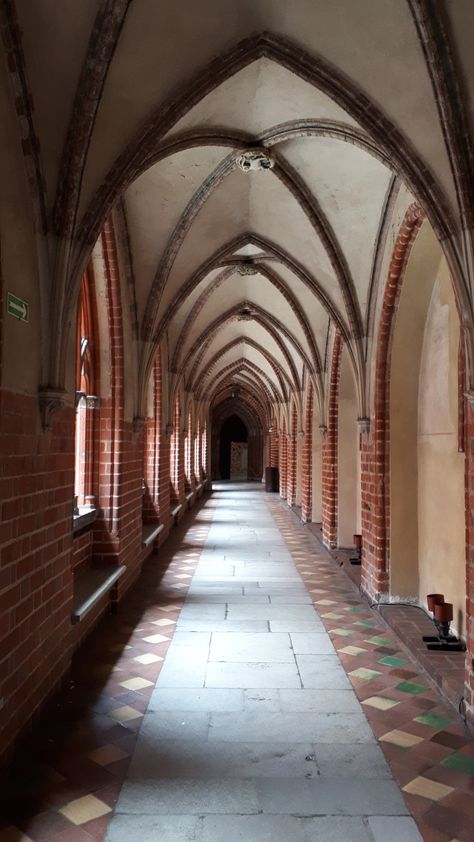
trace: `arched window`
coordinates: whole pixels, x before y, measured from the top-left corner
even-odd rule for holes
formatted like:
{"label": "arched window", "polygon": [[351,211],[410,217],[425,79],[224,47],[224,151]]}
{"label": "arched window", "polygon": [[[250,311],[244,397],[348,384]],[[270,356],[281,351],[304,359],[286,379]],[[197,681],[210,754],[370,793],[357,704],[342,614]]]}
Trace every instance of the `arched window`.
{"label": "arched window", "polygon": [[207,454],[208,450],[207,431],[207,421],[206,421],[203,429],[201,435],[201,479],[203,480],[207,479]]}
{"label": "arched window", "polygon": [[160,480],[159,445],[161,429],[161,397],[160,393],[161,383],[161,370],[160,355],[158,350],[155,359],[149,391],[149,402],[148,413],[144,433],[143,504],[143,523],[148,524],[158,523],[159,518],[159,501]]}
{"label": "arched window", "polygon": [[88,271],[84,276],[79,297],[76,342],[76,414],[75,437],[75,464],[74,515],[81,515],[81,509],[94,507],[96,503],[94,488],[95,410],[97,406],[98,364],[97,317],[96,319],[94,288],[92,274]]}
{"label": "arched window", "polygon": [[201,433],[200,424],[198,421],[194,442],[194,470],[196,478],[197,483],[200,484],[202,479],[201,464]]}
{"label": "arched window", "polygon": [[170,468],[171,502],[175,503],[179,502],[180,480],[180,422],[181,414],[179,393],[175,400],[173,419],[173,432],[171,437],[170,462]]}
{"label": "arched window", "polygon": [[193,489],[194,485],[194,455],[192,437],[192,417],[190,411],[188,415],[185,440],[184,446],[185,450],[184,454],[185,458],[185,489],[187,493]]}

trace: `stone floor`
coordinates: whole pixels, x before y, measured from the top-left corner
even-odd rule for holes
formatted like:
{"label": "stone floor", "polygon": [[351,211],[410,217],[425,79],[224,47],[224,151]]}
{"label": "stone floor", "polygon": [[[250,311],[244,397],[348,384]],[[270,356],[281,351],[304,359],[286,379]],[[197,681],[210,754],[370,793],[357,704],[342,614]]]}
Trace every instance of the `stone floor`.
{"label": "stone floor", "polygon": [[265,495],[259,486],[221,484],[193,519],[190,527],[181,526],[161,557],[147,566],[140,582],[124,603],[119,618],[108,618],[76,660],[73,683],[18,754],[10,775],[1,842],[87,842],[91,840],[157,842],[309,842],[313,840],[360,842],[453,842],[473,842],[474,746],[462,723],[404,651],[380,618],[363,603],[344,573],[324,551],[316,552],[313,541],[276,495]]}

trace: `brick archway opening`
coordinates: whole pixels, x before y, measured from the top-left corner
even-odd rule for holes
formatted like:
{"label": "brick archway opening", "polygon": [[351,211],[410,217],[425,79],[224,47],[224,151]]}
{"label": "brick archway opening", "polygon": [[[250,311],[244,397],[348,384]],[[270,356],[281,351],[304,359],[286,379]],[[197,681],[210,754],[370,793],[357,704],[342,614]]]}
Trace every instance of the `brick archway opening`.
{"label": "brick archway opening", "polygon": [[215,407],[212,414],[211,435],[211,476],[213,480],[227,479],[227,463],[221,461],[225,441],[228,434],[225,428],[226,422],[233,417],[237,417],[247,433],[248,456],[247,461],[247,479],[250,481],[262,479],[263,471],[264,433],[260,419],[255,412],[241,396],[226,399]]}

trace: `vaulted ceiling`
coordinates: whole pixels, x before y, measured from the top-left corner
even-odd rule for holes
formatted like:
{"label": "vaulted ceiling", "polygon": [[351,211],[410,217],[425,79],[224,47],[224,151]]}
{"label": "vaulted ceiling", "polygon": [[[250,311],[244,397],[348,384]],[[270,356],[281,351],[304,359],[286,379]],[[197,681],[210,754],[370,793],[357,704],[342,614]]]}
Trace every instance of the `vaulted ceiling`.
{"label": "vaulted ceiling", "polygon": [[58,332],[69,311],[68,291],[74,290],[106,215],[117,206],[126,229],[138,329],[137,358],[145,378],[157,344],[167,338],[170,368],[200,400],[211,402],[228,383],[236,383],[266,403],[285,402],[310,379],[322,403],[326,349],[331,328],[338,327],[347,344],[356,376],[362,377],[376,287],[380,282],[380,252],[397,202],[419,201],[439,236],[448,241],[468,297],[469,284],[460,239],[472,211],[469,190],[460,187],[468,169],[461,153],[469,153],[473,102],[461,87],[474,91],[474,60],[468,33],[474,18],[471,0],[432,3],[427,0],[244,0],[107,0],[8,0],[3,22],[22,52],[23,88],[34,107],[29,128],[39,142],[31,153],[37,168],[37,197],[51,261]]}

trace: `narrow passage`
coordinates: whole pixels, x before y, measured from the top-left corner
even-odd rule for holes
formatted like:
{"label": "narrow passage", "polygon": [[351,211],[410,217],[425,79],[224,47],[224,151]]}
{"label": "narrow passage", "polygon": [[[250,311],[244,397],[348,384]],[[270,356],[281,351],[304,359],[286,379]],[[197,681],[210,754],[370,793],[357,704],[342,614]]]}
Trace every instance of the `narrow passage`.
{"label": "narrow passage", "polygon": [[278,524],[278,503],[270,503],[258,484],[220,484],[202,511],[203,523],[209,508],[214,509],[212,522],[143,722],[129,770],[109,826],[106,842],[156,842],[310,842],[314,840],[362,842],[418,841],[422,838],[388,766],[312,599],[319,590],[318,608],[329,617],[334,601],[326,598],[321,584],[331,563],[313,549],[292,544],[291,529],[284,538]]}

